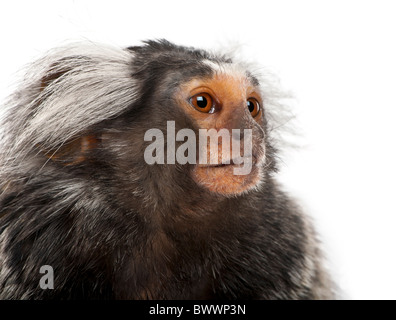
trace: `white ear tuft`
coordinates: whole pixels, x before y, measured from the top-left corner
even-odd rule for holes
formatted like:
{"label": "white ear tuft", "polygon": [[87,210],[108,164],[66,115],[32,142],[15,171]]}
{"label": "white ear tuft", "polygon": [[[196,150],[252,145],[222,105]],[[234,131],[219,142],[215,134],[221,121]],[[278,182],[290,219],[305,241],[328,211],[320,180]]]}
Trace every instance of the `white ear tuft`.
{"label": "white ear tuft", "polygon": [[83,131],[99,122],[116,116],[124,111],[136,100],[136,83],[131,77],[133,56],[130,51],[103,45],[87,42],[89,43],[75,43],[50,51],[42,58],[31,65],[19,90],[11,97],[10,102],[7,106],[8,112],[2,124],[6,129],[5,136],[9,136],[15,149],[30,148],[38,144],[49,150],[58,148],[72,138],[80,135]]}

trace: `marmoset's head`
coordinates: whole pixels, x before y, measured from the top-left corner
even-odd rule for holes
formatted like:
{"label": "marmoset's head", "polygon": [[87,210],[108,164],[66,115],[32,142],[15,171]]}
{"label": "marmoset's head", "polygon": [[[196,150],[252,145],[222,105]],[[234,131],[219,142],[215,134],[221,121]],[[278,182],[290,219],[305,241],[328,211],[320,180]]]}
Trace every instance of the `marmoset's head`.
{"label": "marmoset's head", "polygon": [[263,180],[271,162],[271,147],[267,139],[266,120],[266,92],[262,91],[258,78],[241,63],[235,63],[231,58],[173,44],[163,40],[146,42],[142,45],[121,50],[96,45],[72,46],[52,52],[34,65],[25,91],[20,93],[29,104],[7,116],[15,126],[8,131],[15,148],[26,154],[30,153],[39,168],[51,166],[56,170],[90,179],[115,180],[122,189],[135,195],[144,195],[154,191],[158,194],[171,192],[181,193],[187,189],[213,193],[222,196],[233,196],[247,192],[258,187]]}

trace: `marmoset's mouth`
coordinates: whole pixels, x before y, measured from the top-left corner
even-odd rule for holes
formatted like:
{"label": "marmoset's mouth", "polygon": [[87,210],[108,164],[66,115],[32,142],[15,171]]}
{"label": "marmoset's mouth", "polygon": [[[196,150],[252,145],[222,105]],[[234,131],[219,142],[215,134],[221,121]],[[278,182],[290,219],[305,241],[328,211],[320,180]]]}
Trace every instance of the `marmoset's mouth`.
{"label": "marmoset's mouth", "polygon": [[252,156],[241,157],[228,160],[221,161],[221,163],[198,164],[199,167],[204,168],[222,168],[232,166],[238,167],[242,167],[246,165],[250,165],[252,166],[256,165],[257,161],[257,159],[255,155],[250,155]]}
{"label": "marmoset's mouth", "polygon": [[225,195],[234,195],[242,193],[256,187],[261,180],[261,175],[262,169],[255,155],[250,157],[240,158],[228,161],[230,163],[201,164],[197,164],[192,174],[193,179],[200,185],[210,191]]}

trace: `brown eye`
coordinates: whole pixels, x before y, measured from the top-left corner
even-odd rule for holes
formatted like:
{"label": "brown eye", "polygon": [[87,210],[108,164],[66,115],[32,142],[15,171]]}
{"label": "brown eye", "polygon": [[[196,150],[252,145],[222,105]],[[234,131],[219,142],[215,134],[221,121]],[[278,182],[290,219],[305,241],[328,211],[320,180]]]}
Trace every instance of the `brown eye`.
{"label": "brown eye", "polygon": [[258,101],[254,98],[249,98],[247,101],[247,106],[252,116],[252,117],[256,117],[260,111],[260,105]]}
{"label": "brown eye", "polygon": [[213,113],[214,111],[214,103],[213,99],[209,94],[205,93],[199,93],[190,98],[190,104],[192,104],[198,111],[208,113]]}

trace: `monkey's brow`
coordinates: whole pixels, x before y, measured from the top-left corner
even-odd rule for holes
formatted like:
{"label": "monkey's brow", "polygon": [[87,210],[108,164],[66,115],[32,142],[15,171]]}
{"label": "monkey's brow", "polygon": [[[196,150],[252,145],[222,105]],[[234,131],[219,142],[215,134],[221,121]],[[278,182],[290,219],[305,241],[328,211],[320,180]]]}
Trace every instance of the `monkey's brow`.
{"label": "monkey's brow", "polygon": [[254,76],[253,75],[251,72],[247,71],[246,72],[246,76],[251,82],[254,86],[260,86],[260,83],[258,79]]}

